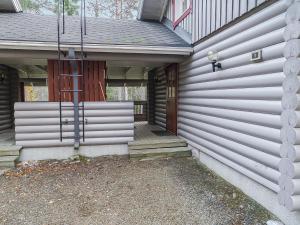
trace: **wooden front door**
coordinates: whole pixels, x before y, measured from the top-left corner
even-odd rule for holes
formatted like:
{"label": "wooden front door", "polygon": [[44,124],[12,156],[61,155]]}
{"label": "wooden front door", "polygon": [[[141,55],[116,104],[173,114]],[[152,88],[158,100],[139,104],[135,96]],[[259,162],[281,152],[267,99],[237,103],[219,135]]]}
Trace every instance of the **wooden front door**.
{"label": "wooden front door", "polygon": [[177,99],[178,79],[178,66],[177,64],[173,64],[166,68],[166,84],[167,88],[166,115],[166,128],[170,133],[177,134]]}

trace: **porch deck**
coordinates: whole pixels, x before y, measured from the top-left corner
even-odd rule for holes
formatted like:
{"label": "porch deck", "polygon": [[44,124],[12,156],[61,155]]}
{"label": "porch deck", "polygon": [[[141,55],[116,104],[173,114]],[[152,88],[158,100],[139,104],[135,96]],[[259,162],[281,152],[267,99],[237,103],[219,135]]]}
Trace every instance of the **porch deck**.
{"label": "porch deck", "polygon": [[177,136],[166,132],[164,129],[159,126],[155,125],[149,125],[147,122],[143,121],[141,122],[135,122],[135,130],[134,139],[135,139],[134,143],[137,143],[150,144],[154,142],[164,142],[170,140],[181,140]]}
{"label": "porch deck", "polygon": [[129,154],[130,158],[147,159],[152,159],[174,157],[191,157],[191,151],[187,145],[185,140],[181,139],[174,135],[167,132],[159,126],[146,124],[148,122],[135,122],[135,140],[128,143]]}

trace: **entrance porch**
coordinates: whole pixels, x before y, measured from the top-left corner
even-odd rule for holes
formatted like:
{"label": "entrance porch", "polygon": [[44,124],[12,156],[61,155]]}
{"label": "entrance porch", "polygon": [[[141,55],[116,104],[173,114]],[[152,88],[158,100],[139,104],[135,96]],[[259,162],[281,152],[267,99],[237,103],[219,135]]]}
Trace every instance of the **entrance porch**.
{"label": "entrance porch", "polygon": [[[74,130],[73,93],[61,93],[63,97],[59,104],[60,87],[64,91],[72,88],[72,78],[59,80],[58,65],[54,59],[40,58],[41,59],[29,58],[25,60],[17,59],[10,61],[1,59],[4,76],[5,81],[0,86],[7,95],[3,102],[4,106],[0,108],[0,115],[5,115],[5,129],[1,130],[0,141],[2,146],[16,145],[21,147],[20,160],[65,159],[77,154],[89,157],[105,155],[126,155],[130,153],[131,157],[150,156],[187,156],[191,155],[186,143],[175,135],[174,127],[167,133],[168,125],[173,125],[177,123],[174,119],[174,113],[168,123],[168,99],[176,97],[175,84],[167,75],[156,69],[169,66],[169,60],[178,61],[178,57],[174,56],[167,59],[164,55],[159,58],[163,61],[158,62],[157,58],[151,59],[147,56],[138,60],[134,57],[135,61],[129,58],[118,58],[102,61],[96,60],[95,57],[86,59],[84,73],[84,82],[79,82],[79,89],[85,89],[85,93],[79,96],[79,101],[84,102],[84,112],[80,102],[80,142],[81,148],[77,151],[73,149],[74,141]],[[64,75],[72,72],[64,60],[63,68]]]}

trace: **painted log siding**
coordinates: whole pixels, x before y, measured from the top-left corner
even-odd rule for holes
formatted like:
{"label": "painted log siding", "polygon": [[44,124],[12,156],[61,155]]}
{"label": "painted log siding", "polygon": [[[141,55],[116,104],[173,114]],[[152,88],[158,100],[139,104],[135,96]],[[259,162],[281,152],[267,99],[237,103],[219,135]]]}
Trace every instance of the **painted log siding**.
{"label": "painted log siding", "polygon": [[299,100],[299,92],[300,58],[300,2],[296,0],[288,9],[286,13],[286,20],[285,18],[286,26],[284,36],[286,43],[284,50],[284,56],[286,60],[284,66],[285,79],[283,84],[284,92],[282,102],[283,111],[281,117],[282,124],[281,135],[282,139],[281,154],[282,158],[279,165],[279,168],[281,175],[279,180],[280,190],[278,197],[280,203],[290,210],[300,210],[300,147],[299,149],[300,141],[300,124],[299,117],[300,113]]}
{"label": "painted log siding", "polygon": [[18,84],[18,77],[14,70],[10,69],[8,69],[3,72],[6,76],[5,80],[4,81],[0,81],[0,133],[12,128],[13,126],[13,110],[12,110],[14,102],[18,101],[18,90],[19,88],[17,84]]}
{"label": "painted log siding", "polygon": [[[196,42],[234,20],[260,5],[268,1],[269,0],[258,0],[260,1],[252,0],[213,0],[192,0],[192,13],[187,16],[178,26],[182,28],[187,32],[192,35],[192,42],[195,43]],[[173,19],[173,14],[171,0],[170,0],[165,13],[165,17],[172,21]]]}
{"label": "painted log siding", "polygon": [[[286,23],[285,18],[285,13],[291,1],[280,1],[275,3],[195,46],[193,55],[180,65],[179,85],[178,126],[178,135],[187,141],[196,155],[200,152],[213,158],[252,179],[276,193],[280,192],[279,182],[281,178],[280,164],[281,160],[282,139],[281,126],[282,100],[285,91],[283,87],[285,76],[283,70],[285,61],[284,54],[285,43],[284,36]],[[196,40],[210,33],[256,6],[255,4],[245,6],[243,1],[232,1],[233,7],[226,13],[232,16],[227,18],[221,17],[227,14],[215,14],[216,21],[211,21],[209,26],[201,18],[197,18],[199,13],[193,12],[193,17],[202,22],[192,29],[203,27],[192,37]],[[207,58],[207,53],[211,50],[218,51],[222,69],[212,73],[212,67]],[[262,49],[263,61],[258,63],[251,62],[251,52],[258,49]],[[289,181],[290,192],[298,192],[298,180]],[[226,1],[211,1],[211,4],[216,4],[219,11],[225,10],[221,5]],[[203,8],[204,1],[194,1],[194,7]],[[293,152],[293,158],[298,158],[297,144]],[[298,118],[300,112],[293,117]],[[200,13],[200,17],[204,15]]]}
{"label": "painted log siding", "polygon": [[160,68],[155,71],[156,75],[155,84],[155,123],[163,128],[167,127],[166,126],[166,79],[165,70],[162,68]]}
{"label": "painted log siding", "polygon": [[13,121],[11,115],[11,102],[10,85],[10,81],[11,80],[7,79],[6,80],[2,82],[0,80],[0,133],[12,127],[12,123]]}
{"label": "painted log siding", "polygon": [[[63,124],[63,137],[67,137],[60,143],[59,112],[59,103],[51,102],[46,102],[44,103],[15,103],[15,118],[16,144],[24,147],[24,148],[47,147],[72,146],[73,142],[72,138],[74,135],[74,126],[70,124]],[[134,119],[133,102],[85,102],[85,142],[81,141],[82,145],[105,145],[126,144],[130,141],[133,141],[134,133]],[[63,121],[73,121],[73,111],[64,109],[63,114]]]}

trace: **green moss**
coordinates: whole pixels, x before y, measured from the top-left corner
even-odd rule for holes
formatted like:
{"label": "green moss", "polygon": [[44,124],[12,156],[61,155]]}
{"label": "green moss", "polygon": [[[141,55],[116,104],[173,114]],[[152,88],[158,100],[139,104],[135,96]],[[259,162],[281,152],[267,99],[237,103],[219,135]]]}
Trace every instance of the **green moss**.
{"label": "green moss", "polygon": [[78,158],[81,162],[88,163],[90,160],[88,157],[80,155],[78,155]]}

